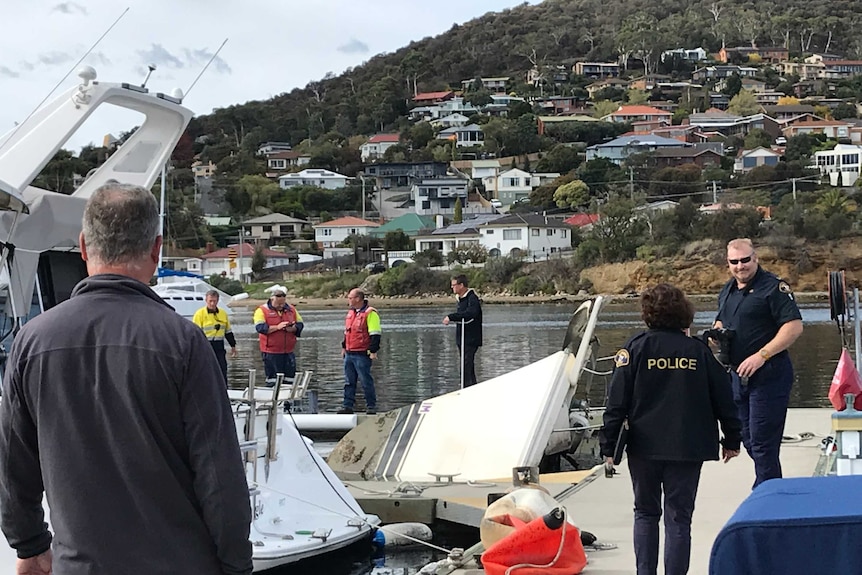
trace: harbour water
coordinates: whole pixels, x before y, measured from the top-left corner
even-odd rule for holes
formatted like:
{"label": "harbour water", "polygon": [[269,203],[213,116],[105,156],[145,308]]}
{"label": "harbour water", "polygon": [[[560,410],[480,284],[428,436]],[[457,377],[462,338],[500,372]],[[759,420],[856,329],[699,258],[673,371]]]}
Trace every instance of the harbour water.
{"label": "harbour water", "polygon": [[[385,308],[380,310],[383,334],[379,358],[373,366],[379,410],[384,411],[457,389],[460,384],[459,358],[455,344],[454,327],[441,325],[444,315],[454,310],[453,306],[424,306],[412,308]],[[484,344],[477,355],[477,377],[482,381],[513,370],[543,358],[561,348],[569,318],[576,306],[571,303],[560,304],[484,305]],[[828,405],[827,392],[841,349],[839,333],[824,304],[802,306],[804,333],[791,350],[797,374],[790,407],[823,407]],[[305,329],[297,346],[297,365],[300,370],[313,370],[312,389],[318,390],[320,412],[333,412],[340,407],[343,388],[343,373],[340,353],[345,310],[336,308],[306,311],[300,304],[299,309],[305,323]],[[611,305],[603,311],[597,331],[601,356],[610,356],[632,335],[643,328],[636,305]],[[257,369],[259,379],[263,374],[256,334],[251,323],[251,310],[238,309],[233,316],[234,331],[238,339],[239,357],[228,365],[231,386],[245,387],[249,369]],[[693,332],[707,328],[715,314],[711,308],[696,313]],[[593,387],[590,399],[593,404],[602,404],[604,381],[600,378]],[[364,406],[360,391],[357,409]]]}

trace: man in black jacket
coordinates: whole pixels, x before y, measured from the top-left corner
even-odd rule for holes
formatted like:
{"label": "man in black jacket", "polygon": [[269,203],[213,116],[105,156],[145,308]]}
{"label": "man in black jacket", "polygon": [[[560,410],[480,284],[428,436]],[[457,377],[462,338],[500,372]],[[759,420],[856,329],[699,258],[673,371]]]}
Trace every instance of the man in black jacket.
{"label": "man in black jacket", "polygon": [[468,279],[464,274],[453,276],[450,286],[458,299],[456,312],[448,315],[443,320],[443,324],[448,325],[453,321],[456,325],[456,342],[462,362],[462,382],[463,388],[477,383],[474,360],[478,348],[482,346],[482,313],[480,300],[473,289],[468,288]]}
{"label": "man in black jacket", "polygon": [[[251,514],[247,483],[224,380],[212,349],[202,331],[171,308],[146,285],[157,267],[161,242],[157,205],[151,192],[143,188],[114,182],[97,189],[86,204],[79,246],[90,276],[76,286],[70,299],[28,321],[16,336],[6,368],[0,417],[0,527],[18,556],[17,573],[37,574],[92,575],[126,573],[167,574],[251,575],[253,566],[249,535]],[[44,519],[43,492],[50,504],[53,539]]]}

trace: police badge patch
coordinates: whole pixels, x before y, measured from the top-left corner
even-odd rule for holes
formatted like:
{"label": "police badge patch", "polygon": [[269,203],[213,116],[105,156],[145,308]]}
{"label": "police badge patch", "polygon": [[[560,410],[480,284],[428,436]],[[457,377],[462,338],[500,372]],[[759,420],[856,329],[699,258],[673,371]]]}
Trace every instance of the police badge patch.
{"label": "police badge patch", "polygon": [[630,360],[630,355],[627,349],[621,349],[615,354],[614,359],[616,367],[622,367],[628,365]]}

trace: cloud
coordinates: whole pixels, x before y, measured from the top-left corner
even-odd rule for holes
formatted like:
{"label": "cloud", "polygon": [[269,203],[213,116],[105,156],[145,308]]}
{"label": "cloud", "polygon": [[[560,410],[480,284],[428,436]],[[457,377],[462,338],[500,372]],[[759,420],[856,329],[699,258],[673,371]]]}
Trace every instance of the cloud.
{"label": "cloud", "polygon": [[368,53],[369,49],[368,45],[361,41],[355,38],[351,38],[347,43],[337,47],[337,50],[340,52],[350,54],[361,54]]}
{"label": "cloud", "polygon": [[74,56],[61,52],[54,51],[40,54],[37,57],[38,61],[42,64],[49,66],[65,64],[74,60]]}
{"label": "cloud", "polygon": [[111,61],[104,53],[100,52],[93,52],[87,56],[87,61],[92,64],[97,64],[103,66],[111,66]]}
{"label": "cloud", "polygon": [[21,60],[19,63],[20,68],[25,71],[29,72],[30,71],[34,71],[35,67],[31,62]]}
{"label": "cloud", "polygon": [[[185,49],[186,58],[190,66],[202,68],[213,56],[214,53],[205,48],[200,49]],[[212,65],[218,73],[227,74],[232,74],[232,69],[220,56],[216,56],[213,61]]]}
{"label": "cloud", "polygon": [[0,76],[3,76],[11,78],[18,78],[19,74],[13,70],[9,69],[9,68],[4,66],[0,66]]}
{"label": "cloud", "polygon": [[152,44],[149,50],[139,50],[138,54],[143,59],[145,64],[163,65],[169,68],[173,68],[180,69],[185,67],[185,63],[176,56],[168,51],[160,44]]}
{"label": "cloud", "polygon": [[81,5],[74,2],[69,1],[67,2],[63,2],[56,5],[51,9],[51,12],[57,12],[69,15],[73,14],[78,13],[86,15],[88,12],[85,7]]}

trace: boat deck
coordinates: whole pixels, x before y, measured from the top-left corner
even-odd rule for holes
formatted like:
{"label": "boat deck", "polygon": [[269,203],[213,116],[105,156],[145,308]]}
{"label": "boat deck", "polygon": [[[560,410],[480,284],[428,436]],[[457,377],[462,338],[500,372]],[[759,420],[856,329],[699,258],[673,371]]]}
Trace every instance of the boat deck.
{"label": "boat deck", "polygon": [[[633,499],[627,468],[624,461],[617,469],[618,475],[611,479],[605,478],[601,465],[593,470],[541,475],[540,482],[565,507],[578,526],[595,534],[601,543],[615,543],[618,549],[589,552],[590,562],[584,572],[611,575],[632,574],[635,563],[632,543]],[[445,520],[476,527],[484,512],[487,493],[502,492],[511,486],[511,479],[502,479],[498,482],[474,485],[459,483],[456,476],[452,485],[441,485],[436,483],[415,485],[421,490],[421,495],[412,491],[413,484],[399,484],[395,482],[347,482],[349,488],[365,511],[379,515],[384,522]],[[744,453],[728,463],[708,462],[703,468],[693,522],[691,573],[707,573],[710,553],[714,539],[738,506],[750,493],[754,475],[752,460]],[[811,476],[819,458],[821,438],[831,433],[831,409],[790,409],[785,431],[788,437],[808,432],[815,434],[813,438],[783,445],[781,458],[785,477]],[[456,570],[464,575],[476,569]]]}

